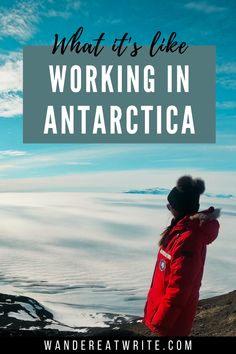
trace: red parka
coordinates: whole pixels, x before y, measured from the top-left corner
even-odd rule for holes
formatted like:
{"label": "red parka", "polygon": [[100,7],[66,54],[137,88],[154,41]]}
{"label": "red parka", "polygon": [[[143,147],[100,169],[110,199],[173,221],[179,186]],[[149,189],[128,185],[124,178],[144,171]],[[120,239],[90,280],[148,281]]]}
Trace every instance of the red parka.
{"label": "red parka", "polygon": [[190,334],[198,302],[201,283],[206,253],[206,246],[215,240],[218,234],[219,224],[216,219],[219,215],[219,210],[212,207],[207,210],[193,215],[187,215],[176,224],[171,230],[168,236],[164,247],[160,247],[157,257],[157,260],[144,312],[144,317],[143,321],[146,326],[154,332],[162,336],[186,336]]}

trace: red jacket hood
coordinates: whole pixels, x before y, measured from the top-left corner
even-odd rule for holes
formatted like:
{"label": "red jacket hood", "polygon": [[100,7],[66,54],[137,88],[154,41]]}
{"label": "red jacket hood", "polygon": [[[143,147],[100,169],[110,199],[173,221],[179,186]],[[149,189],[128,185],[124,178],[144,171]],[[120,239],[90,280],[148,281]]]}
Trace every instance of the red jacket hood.
{"label": "red jacket hood", "polygon": [[200,234],[203,239],[203,241],[207,244],[209,244],[213,242],[216,238],[218,234],[219,230],[219,223],[217,219],[219,218],[221,210],[213,207],[210,207],[210,208],[203,211],[197,212],[199,213],[191,214],[186,216],[178,222],[175,228],[181,227],[179,228],[181,229],[184,227],[194,229],[199,231],[199,236]]}

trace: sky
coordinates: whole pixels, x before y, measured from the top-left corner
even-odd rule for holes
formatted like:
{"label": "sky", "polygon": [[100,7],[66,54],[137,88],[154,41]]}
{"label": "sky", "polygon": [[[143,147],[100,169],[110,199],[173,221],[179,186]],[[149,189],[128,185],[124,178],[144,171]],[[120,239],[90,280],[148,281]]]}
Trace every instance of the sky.
{"label": "sky", "polygon": [[[199,173],[212,177],[215,173],[217,185],[222,187],[222,175],[226,179],[227,189],[235,187],[231,177],[236,173],[235,155],[236,151],[236,50],[234,37],[236,33],[236,4],[234,0],[224,1],[170,1],[148,0],[144,1],[72,0],[57,1],[53,0],[45,0],[15,1],[1,0],[0,5],[0,191],[19,191],[51,189],[56,185],[59,190],[79,189],[88,191],[96,189],[96,180],[94,176],[101,176],[98,189],[110,185],[114,189],[125,188],[125,179],[120,185],[120,179],[116,176],[127,176],[127,186],[131,185],[136,175],[140,175],[140,188],[145,184],[141,181],[153,171],[158,180],[158,171],[166,171],[166,175],[185,172],[194,174]],[[165,37],[175,30],[180,41],[185,41],[190,45],[216,45],[217,60],[216,65],[216,123],[217,127],[216,144],[91,144],[87,145],[77,144],[23,144],[23,121],[22,110],[23,104],[22,77],[23,47],[27,45],[53,45],[55,33],[65,36],[71,36],[80,26],[84,27],[83,38],[85,42],[97,37],[101,32],[105,32],[106,44],[110,44],[108,39],[127,32],[141,44],[146,45],[159,29]],[[151,181],[146,177],[150,188],[165,182],[165,177],[155,183],[154,177]],[[116,182],[110,184],[110,178]],[[81,181],[88,180],[87,184]]]}

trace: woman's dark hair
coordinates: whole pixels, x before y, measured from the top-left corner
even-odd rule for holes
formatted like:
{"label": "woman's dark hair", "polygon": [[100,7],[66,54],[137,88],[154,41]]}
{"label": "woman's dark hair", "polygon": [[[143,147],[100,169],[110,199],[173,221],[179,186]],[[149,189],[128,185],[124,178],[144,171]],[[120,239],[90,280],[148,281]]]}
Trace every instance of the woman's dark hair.
{"label": "woman's dark hair", "polygon": [[178,217],[174,218],[172,218],[170,225],[165,229],[164,230],[160,235],[161,238],[160,239],[158,244],[163,247],[165,246],[167,239],[171,230],[185,215],[179,215]]}

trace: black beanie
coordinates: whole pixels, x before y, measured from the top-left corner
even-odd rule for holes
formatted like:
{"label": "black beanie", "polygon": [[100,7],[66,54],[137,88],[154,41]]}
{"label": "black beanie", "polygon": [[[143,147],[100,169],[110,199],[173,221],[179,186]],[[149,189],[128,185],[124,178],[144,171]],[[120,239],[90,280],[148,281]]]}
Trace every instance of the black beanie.
{"label": "black beanie", "polygon": [[190,176],[183,176],[178,179],[176,186],[172,189],[167,198],[172,208],[174,209],[182,215],[198,211],[199,207],[199,200],[200,196],[205,190],[205,184],[203,180],[198,178],[194,179]]}

